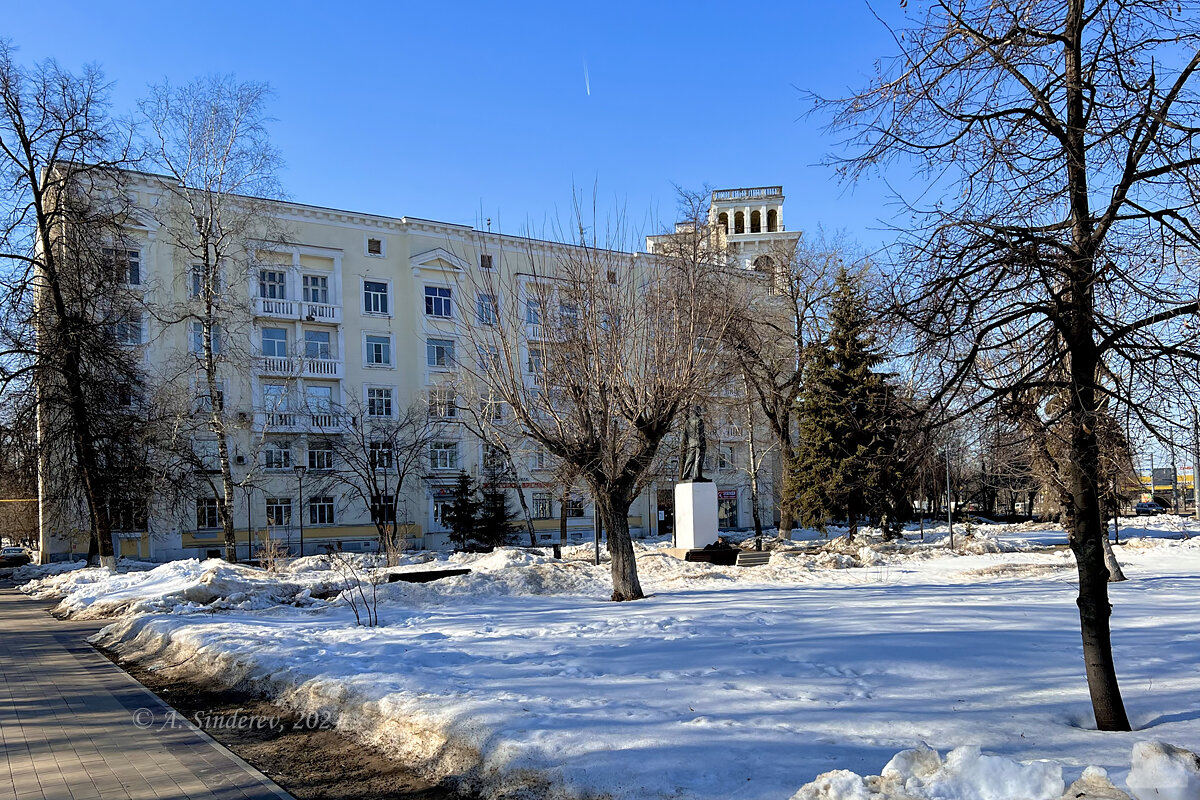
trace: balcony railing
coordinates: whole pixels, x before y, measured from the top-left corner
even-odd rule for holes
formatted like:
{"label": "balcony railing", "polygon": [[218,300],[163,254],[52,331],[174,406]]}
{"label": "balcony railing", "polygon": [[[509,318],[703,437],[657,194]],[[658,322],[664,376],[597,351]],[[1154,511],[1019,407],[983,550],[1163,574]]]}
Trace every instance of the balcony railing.
{"label": "balcony railing", "polygon": [[303,302],[302,304],[305,320],[310,321],[330,323],[340,323],[342,318],[341,311],[341,306],[327,303]]}
{"label": "balcony railing", "polygon": [[342,321],[341,305],[335,304],[272,298],[256,297],[254,304],[255,316],[280,319],[299,320],[336,324]]}
{"label": "balcony railing", "polygon": [[255,297],[255,312],[257,316],[290,319],[298,319],[299,313],[297,303],[292,300]]}
{"label": "balcony railing", "polygon": [[765,187],[753,187],[719,190],[712,191],[712,201],[722,201],[752,199],[760,199],[770,197],[778,197],[783,195],[782,186],[769,186]]}
{"label": "balcony railing", "polygon": [[301,356],[261,356],[259,360],[259,368],[262,373],[281,376],[330,379],[341,379],[344,374],[344,362],[336,359],[316,358]]}
{"label": "balcony railing", "polygon": [[301,432],[336,433],[343,432],[351,422],[351,417],[330,412],[290,411],[274,411],[256,410],[253,419],[254,431],[294,433]]}

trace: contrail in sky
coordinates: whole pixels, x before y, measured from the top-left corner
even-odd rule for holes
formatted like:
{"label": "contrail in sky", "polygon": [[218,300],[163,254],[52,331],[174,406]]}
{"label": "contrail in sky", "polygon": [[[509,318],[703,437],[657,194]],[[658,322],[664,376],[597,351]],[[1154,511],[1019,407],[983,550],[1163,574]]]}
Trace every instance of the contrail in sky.
{"label": "contrail in sky", "polygon": [[586,59],[584,59],[583,64],[585,84],[585,88],[588,96],[590,97],[590,79]]}

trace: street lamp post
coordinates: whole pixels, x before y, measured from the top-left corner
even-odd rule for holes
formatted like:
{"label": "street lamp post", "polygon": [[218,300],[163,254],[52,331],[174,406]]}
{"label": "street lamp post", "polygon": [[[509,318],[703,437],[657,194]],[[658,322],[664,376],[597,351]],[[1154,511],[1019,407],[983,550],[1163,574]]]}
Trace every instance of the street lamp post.
{"label": "street lamp post", "polygon": [[298,510],[299,520],[299,556],[303,557],[304,553],[304,549],[303,494],[303,478],[307,468],[301,464],[294,465],[294,471],[298,478],[299,492],[299,506]]}
{"label": "street lamp post", "polygon": [[1193,404],[1192,410],[1193,444],[1193,498],[1194,506],[1192,515],[1194,520],[1200,520],[1200,472],[1200,408]]}

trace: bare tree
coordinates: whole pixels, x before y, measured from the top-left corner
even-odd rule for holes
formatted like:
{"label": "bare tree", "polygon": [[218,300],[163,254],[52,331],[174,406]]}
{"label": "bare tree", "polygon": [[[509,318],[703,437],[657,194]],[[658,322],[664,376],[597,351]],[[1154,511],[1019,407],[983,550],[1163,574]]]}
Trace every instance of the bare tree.
{"label": "bare tree", "polygon": [[269,140],[265,107],[270,91],[264,84],[237,81],[231,76],[203,78],[182,86],[157,85],[140,107],[151,131],[152,163],[169,177],[160,184],[166,196],[155,211],[171,243],[189,261],[190,274],[185,277],[192,298],[184,308],[161,308],[157,312],[166,323],[186,323],[198,395],[206,399],[208,433],[216,443],[222,490],[216,496],[227,561],[238,559],[232,509],[236,484],[231,464],[232,421],[222,401],[225,379],[234,377],[237,365],[246,366],[251,355],[239,349],[250,340],[250,299],[243,293],[254,265],[256,243],[280,233],[269,228],[273,216],[263,212],[261,199],[280,196],[277,174],[281,160]]}
{"label": "bare tree", "polygon": [[492,324],[468,327],[468,335],[478,354],[470,369],[484,387],[511,407],[527,436],[577,473],[591,491],[597,512],[607,532],[608,550],[612,560],[613,601],[643,598],[627,519],[632,502],[648,486],[658,448],[684,406],[706,393],[712,381],[716,351],[728,314],[715,283],[718,271],[705,260],[663,257],[652,260],[588,243],[583,234],[578,246],[528,246],[531,273],[511,276],[511,283],[494,276],[482,277],[481,291],[495,300]]}
{"label": "bare tree", "polygon": [[429,444],[438,437],[441,428],[425,403],[416,403],[404,408],[393,407],[394,400],[389,391],[388,395],[370,396],[364,400],[352,394],[344,407],[332,409],[309,409],[315,428],[320,431],[320,438],[310,440],[308,468],[319,474],[319,487],[341,488],[347,500],[367,508],[388,566],[395,566],[405,549],[408,528],[403,497],[406,479],[421,473],[428,457]]}
{"label": "bare tree", "polygon": [[[908,209],[919,224],[898,250],[896,311],[910,326],[915,353],[923,356],[936,401],[952,413],[968,413],[1002,396],[1037,386],[1067,401],[1060,413],[1069,456],[1058,463],[1070,544],[1078,563],[1080,620],[1087,677],[1097,724],[1101,730],[1129,730],[1112,656],[1097,418],[1106,401],[1122,407],[1153,427],[1171,379],[1194,385],[1194,371],[1173,366],[1197,359],[1196,332],[1184,325],[1198,310],[1190,268],[1198,239],[1195,221],[1199,160],[1195,71],[1200,65],[1200,29],[1194,3],[1157,0],[998,0],[942,0],[933,2],[921,23],[895,36],[901,55],[880,66],[879,75],[861,94],[817,106],[834,110],[833,128],[846,134],[847,155],[837,163],[849,179],[902,159],[933,184],[920,190],[929,205]],[[1030,358],[1011,357],[1030,344]]]}
{"label": "bare tree", "polygon": [[4,292],[0,355],[0,392],[35,390],[41,455],[57,459],[55,470],[43,469],[42,480],[53,480],[54,507],[63,512],[78,498],[87,515],[92,551],[110,568],[115,565],[107,494],[114,484],[101,441],[121,435],[111,412],[122,407],[114,390],[140,380],[129,351],[134,329],[141,330],[135,294],[128,291],[132,273],[122,245],[129,204],[121,187],[120,168],[130,163],[129,132],[108,115],[108,86],[95,66],[73,75],[49,60],[27,68],[17,64],[12,43],[0,39],[0,175],[4,200],[0,245]]}

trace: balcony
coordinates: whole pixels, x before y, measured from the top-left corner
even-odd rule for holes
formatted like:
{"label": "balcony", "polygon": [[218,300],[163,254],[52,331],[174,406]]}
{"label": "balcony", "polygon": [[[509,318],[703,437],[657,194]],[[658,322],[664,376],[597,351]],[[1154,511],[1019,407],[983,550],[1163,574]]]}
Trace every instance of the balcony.
{"label": "balcony", "polygon": [[255,316],[294,320],[299,318],[299,304],[292,300],[256,297],[254,310]]}
{"label": "balcony", "polygon": [[335,324],[342,322],[341,306],[327,303],[302,302],[301,305],[305,321]]}
{"label": "balcony", "polygon": [[259,371],[263,374],[284,377],[315,378],[322,379],[340,379],[344,377],[344,361],[324,358],[313,358],[302,356],[261,356],[258,361]]}
{"label": "balcony", "polygon": [[753,187],[719,190],[712,191],[712,201],[725,201],[759,199],[779,197],[783,196],[782,186],[769,186],[765,187]]}
{"label": "balcony", "polygon": [[275,319],[298,320],[331,324],[340,324],[342,320],[341,305],[283,299],[256,297],[254,301],[254,312],[256,316]]}
{"label": "balcony", "polygon": [[351,422],[351,417],[330,412],[319,412],[279,410],[269,411],[257,409],[253,417],[253,430],[257,432],[290,433],[314,433],[331,434],[344,432]]}

